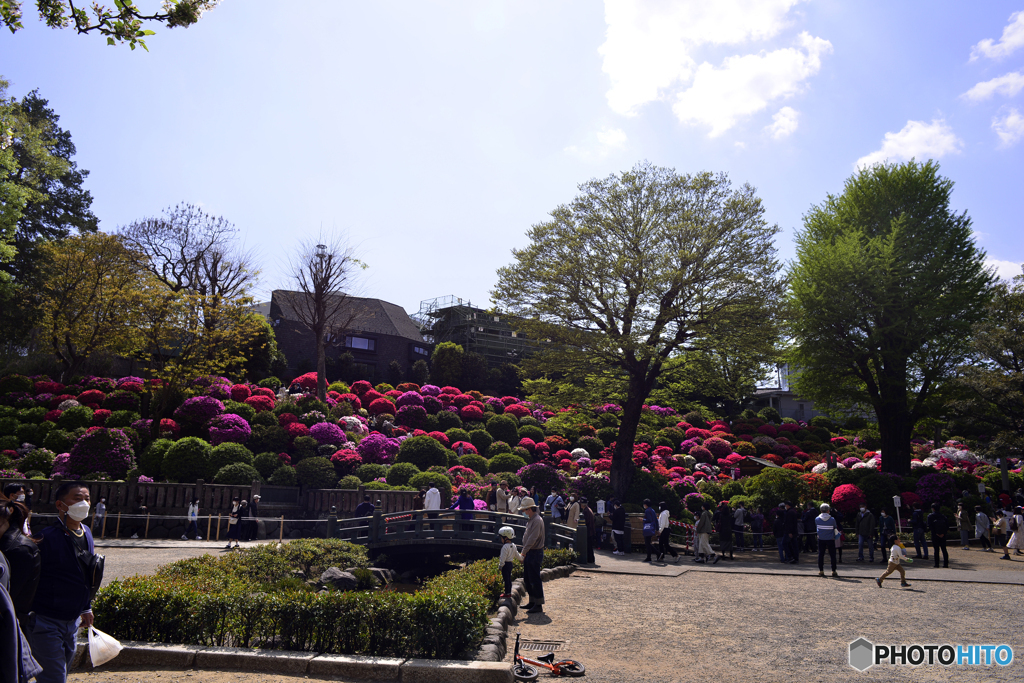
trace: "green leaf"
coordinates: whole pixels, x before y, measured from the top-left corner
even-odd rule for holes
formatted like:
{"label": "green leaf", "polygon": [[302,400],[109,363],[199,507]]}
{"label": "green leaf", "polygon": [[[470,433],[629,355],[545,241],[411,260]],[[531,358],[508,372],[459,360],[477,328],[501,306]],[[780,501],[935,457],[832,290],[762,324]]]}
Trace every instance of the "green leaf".
{"label": "green leaf", "polygon": [[112,46],[116,45],[114,38],[110,37],[108,37],[107,40],[107,44]]}

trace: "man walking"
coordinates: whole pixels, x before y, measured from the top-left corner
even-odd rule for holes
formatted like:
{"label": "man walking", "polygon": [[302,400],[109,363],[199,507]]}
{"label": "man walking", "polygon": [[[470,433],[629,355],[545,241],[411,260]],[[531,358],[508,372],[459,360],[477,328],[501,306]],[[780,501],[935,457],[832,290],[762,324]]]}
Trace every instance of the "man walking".
{"label": "man walking", "polygon": [[736,550],[745,550],[745,537],[744,533],[746,521],[746,511],[741,501],[733,513],[733,530],[735,534],[735,546]]}
{"label": "man walking", "polygon": [[45,529],[38,544],[40,555],[40,570],[39,583],[32,606],[36,620],[27,634],[33,655],[43,668],[43,673],[37,677],[37,683],[64,683],[76,648],[76,635],[80,626],[88,628],[93,622],[91,606],[93,592],[96,587],[86,575],[86,563],[95,563],[95,553],[92,535],[88,527],[82,524],[89,514],[90,502],[89,489],[79,482],[69,481],[61,484],[55,493],[58,523]]}
{"label": "man walking", "polygon": [[989,536],[990,534],[991,522],[979,504],[975,508],[975,535],[978,538],[983,550],[989,552],[994,552]]}
{"label": "man walking", "polygon": [[496,492],[497,506],[497,512],[501,513],[505,513],[509,512],[508,506],[508,502],[510,495],[507,482],[503,480],[499,484]]}
{"label": "man walking", "polygon": [[525,497],[520,505],[520,509],[528,518],[523,540],[523,547],[521,553],[524,559],[524,582],[529,598],[526,608],[527,613],[539,613],[543,612],[544,597],[543,586],[540,573],[543,560],[545,541],[545,525],[542,517],[538,512],[537,505],[531,497]]}
{"label": "man walking", "polygon": [[939,554],[941,550],[945,569],[949,567],[948,561],[949,557],[946,545],[946,540],[949,524],[948,519],[940,512],[939,503],[932,503],[932,512],[927,519],[927,523],[931,533],[934,557],[934,567],[939,568]]}
{"label": "man walking", "polygon": [[702,512],[694,528],[695,535],[696,539],[695,544],[695,553],[694,562],[705,563],[714,558],[710,563],[717,564],[719,557],[712,549],[709,540],[710,534],[713,528],[713,517],[710,503],[706,502],[702,502]]}
{"label": "man walking", "polygon": [[800,547],[799,526],[801,517],[799,509],[795,507],[790,501],[785,501],[786,510],[784,520],[784,529],[787,539],[789,554],[789,564],[798,564]]}
{"label": "man walking", "polygon": [[615,542],[615,546],[614,555],[624,555],[626,546],[625,535],[625,526],[626,514],[624,509],[621,504],[616,498],[611,501],[612,508],[611,519],[612,531]]}
{"label": "man walking", "polygon": [[785,507],[776,510],[772,530],[776,541],[781,563],[788,563],[789,559],[789,547],[788,538],[785,532]]}
{"label": "man walking", "polygon": [[803,528],[799,531],[803,538],[803,548],[805,552],[813,552],[817,550],[817,535],[815,531],[815,522],[816,516],[814,513],[813,504],[808,502],[802,515],[801,520]]}
{"label": "man walking", "polygon": [[923,510],[919,501],[914,507],[915,507],[912,517],[912,524],[914,543],[916,555],[917,559],[928,559],[928,546],[926,536],[926,531],[927,527]]}
{"label": "man walking", "polygon": [[824,577],[824,556],[827,550],[830,557],[832,577],[838,577],[836,561],[836,554],[835,539],[838,532],[836,520],[830,514],[830,506],[823,503],[820,507],[821,514],[815,518],[817,540],[819,576]]}
{"label": "man walking", "polygon": [[864,562],[864,548],[866,544],[869,551],[869,562],[873,562],[874,552],[875,517],[867,508],[865,504],[861,504],[855,522],[855,528],[858,539],[858,555],[857,562]]}
{"label": "man walking", "polygon": [[[579,503],[573,503],[580,511],[578,516],[582,516],[586,525],[587,545],[587,551],[586,562],[589,564],[595,564],[595,550],[597,543],[597,529],[596,518],[593,512],[589,507],[587,497],[581,497]],[[578,527],[578,521],[574,521],[571,517],[569,521],[574,527]]]}
{"label": "man walking", "polygon": [[879,561],[885,565],[888,561],[887,557],[889,553],[890,543],[889,538],[896,536],[896,530],[895,519],[887,514],[884,508],[880,510],[879,523],[879,536],[883,558]]}

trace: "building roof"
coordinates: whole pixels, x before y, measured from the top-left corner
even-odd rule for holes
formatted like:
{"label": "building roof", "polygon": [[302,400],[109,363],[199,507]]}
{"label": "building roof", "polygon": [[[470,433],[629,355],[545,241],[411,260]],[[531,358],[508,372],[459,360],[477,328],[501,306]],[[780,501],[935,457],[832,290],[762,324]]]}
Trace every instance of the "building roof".
{"label": "building roof", "polygon": [[[348,329],[353,332],[375,333],[401,337],[418,342],[424,341],[418,327],[402,307],[395,304],[378,299],[359,297],[348,297],[347,306],[353,307],[355,316]],[[290,296],[301,296],[301,293],[284,290],[274,290],[271,297],[270,318],[296,321],[298,318],[288,300]]]}

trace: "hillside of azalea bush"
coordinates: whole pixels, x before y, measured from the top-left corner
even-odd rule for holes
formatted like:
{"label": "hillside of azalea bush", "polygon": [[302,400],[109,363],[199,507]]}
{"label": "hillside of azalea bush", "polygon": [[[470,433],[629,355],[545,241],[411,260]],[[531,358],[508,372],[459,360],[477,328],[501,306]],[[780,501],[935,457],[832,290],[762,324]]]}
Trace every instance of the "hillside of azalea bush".
{"label": "hillside of azalea bush", "polygon": [[[609,473],[622,408],[612,403],[552,411],[512,396],[497,397],[447,386],[406,384],[332,383],[324,403],[315,396],[316,374],[309,372],[283,388],[274,377],[254,385],[208,376],[195,379],[171,417],[161,420],[155,440],[152,422],[142,417],[143,394],[159,390],[159,383],[136,377],[82,377],[67,385],[44,377],[9,376],[0,378],[0,478],[79,478],[87,480],[192,481],[245,485],[257,480],[273,485],[331,488],[408,489],[437,484],[446,498],[462,487],[480,500],[493,480],[545,493],[554,488],[597,500],[611,497]],[[882,454],[874,450],[874,433],[857,419],[841,427],[821,416],[808,423],[780,419],[771,408],[725,421],[653,405],[646,407],[632,452],[637,471],[627,499],[627,508],[647,498],[667,501],[675,517],[687,518],[706,500],[769,507],[782,501],[830,501],[844,512],[852,512],[863,500],[876,510],[900,494],[905,504],[938,502],[950,506],[966,492],[968,504],[982,503],[977,484],[983,480],[994,502],[1001,491],[998,468],[955,440],[939,445],[915,439],[911,474],[904,477],[879,472]],[[1011,489],[1024,486],[1018,462],[1012,460]],[[822,454],[837,452],[839,467],[828,472]]]}

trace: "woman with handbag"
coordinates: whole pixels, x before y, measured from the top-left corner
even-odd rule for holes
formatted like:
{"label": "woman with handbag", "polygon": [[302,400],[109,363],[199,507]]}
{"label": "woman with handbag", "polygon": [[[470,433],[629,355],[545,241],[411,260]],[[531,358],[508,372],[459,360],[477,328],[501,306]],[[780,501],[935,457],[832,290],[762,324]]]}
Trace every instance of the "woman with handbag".
{"label": "woman with handbag", "polygon": [[234,541],[236,549],[240,547],[239,538],[240,540],[241,528],[240,519],[241,515],[240,506],[240,498],[236,495],[232,501],[232,508],[228,518],[228,523],[229,527],[227,536],[228,542],[225,548],[230,550],[232,547],[231,543]]}
{"label": "woman with handbag", "polygon": [[645,548],[647,555],[643,562],[652,562],[652,553],[654,552],[653,539],[657,533],[658,527],[658,517],[648,498],[643,501],[644,511],[642,530],[645,543]]}

